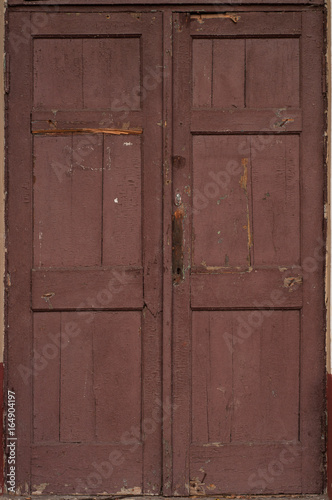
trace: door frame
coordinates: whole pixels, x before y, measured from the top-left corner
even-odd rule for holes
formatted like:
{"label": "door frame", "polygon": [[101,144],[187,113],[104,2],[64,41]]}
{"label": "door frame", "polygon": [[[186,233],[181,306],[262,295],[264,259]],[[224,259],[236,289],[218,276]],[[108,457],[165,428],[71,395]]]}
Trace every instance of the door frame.
{"label": "door frame", "polygon": [[[326,105],[328,110],[326,129],[327,142],[326,147],[326,196],[325,205],[326,237],[326,281],[325,285],[326,303],[326,356],[327,390],[326,404],[328,412],[328,425],[329,429],[326,448],[327,452],[327,488],[330,500],[332,500],[332,312],[331,308],[332,292],[332,183],[331,179],[332,167],[332,12],[331,1],[327,2],[327,38],[326,57],[328,70],[326,77],[328,88]],[[6,305],[5,292],[10,283],[7,279],[6,274],[5,215],[6,211],[5,200],[6,195],[5,176],[5,132],[6,128],[5,111],[5,104],[9,83],[5,69],[10,66],[5,56],[5,13],[7,0],[4,0],[3,8],[0,8],[0,84],[1,90],[0,109],[0,274],[3,278],[0,285],[0,388],[3,387],[3,381],[5,330],[5,315]],[[187,10],[185,6],[179,8],[170,6],[164,13],[163,38],[167,41],[164,47],[164,60],[170,71],[166,71],[163,85],[164,89],[164,112],[163,121],[165,125],[163,129],[164,141],[163,162],[164,180],[164,202],[166,206],[173,206],[171,171],[171,128],[166,125],[172,121],[170,101],[172,97],[171,50],[171,36],[172,26],[170,20],[174,11]],[[171,389],[172,381],[170,376],[172,359],[171,326],[171,308],[168,308],[168,315],[164,314],[163,319],[163,350],[164,354],[163,365],[164,380],[163,385],[164,405],[169,404],[168,395]],[[164,244],[164,266],[169,272],[165,273],[163,285],[164,299],[167,304],[172,302],[172,255],[171,246],[168,242],[171,234],[170,217],[164,210],[163,228]],[[165,487],[164,495],[169,495],[171,490],[167,486],[171,471],[171,458],[170,447],[164,446],[163,474]],[[316,0],[312,2],[308,0],[266,0],[266,4],[270,3],[273,7],[286,5],[290,3],[302,6],[314,4],[322,5],[321,0]],[[50,0],[46,4],[86,3],[111,4],[113,0],[84,0]],[[164,441],[171,443],[171,420],[164,427]],[[6,392],[4,388],[0,393],[0,407],[4,413]],[[4,493],[4,480],[3,467],[0,467],[0,488]],[[9,0],[10,5],[20,5],[29,3],[22,0]],[[38,5],[38,10],[43,11],[41,2],[31,0],[29,5]],[[189,0],[185,3],[210,3],[197,0]],[[128,0],[130,4],[140,3],[138,0]],[[256,3],[260,4],[259,0],[250,0],[250,4]],[[151,5],[159,2],[148,0]],[[176,3],[176,0],[169,0],[169,4]],[[206,11],[216,8],[212,5],[211,9],[207,6]],[[229,4],[230,0],[225,0],[225,4]],[[237,8],[232,1],[232,8]],[[326,83],[323,76],[323,85]],[[245,0],[239,3],[244,4]]]}

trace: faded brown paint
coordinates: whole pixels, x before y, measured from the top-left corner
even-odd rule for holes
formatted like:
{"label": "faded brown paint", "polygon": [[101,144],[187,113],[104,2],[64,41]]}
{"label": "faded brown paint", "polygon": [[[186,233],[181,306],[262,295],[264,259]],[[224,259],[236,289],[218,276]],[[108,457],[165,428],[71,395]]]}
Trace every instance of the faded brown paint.
{"label": "faded brown paint", "polygon": [[[104,493],[129,495],[152,494],[184,495],[322,492],[321,418],[323,414],[323,346],[320,333],[323,315],[319,282],[323,271],[307,276],[302,271],[303,258],[313,255],[313,236],[321,236],[322,153],[319,144],[323,113],[319,90],[322,12],[251,12],[199,15],[162,13],[88,13],[81,9],[79,17],[70,13],[52,14],[44,31],[31,24],[34,45],[29,41],[18,56],[13,50],[13,81],[9,123],[9,206],[11,291],[9,297],[9,383],[18,392],[18,415],[26,429],[34,428],[32,437],[20,428],[18,486],[38,494]],[[48,362],[41,376],[35,368],[33,397],[14,366],[26,362],[26,352],[46,350],[50,335],[59,334],[63,352]],[[93,462],[102,463],[128,428],[139,429],[134,451],[118,443],[125,462],[100,484],[86,487]],[[147,61],[159,68],[168,60],[165,79],[144,95],[136,92],[125,122],[112,98],[130,98],[130,92],[147,74]],[[290,443],[296,460],[266,488],[247,479],[285,450]],[[241,341],[235,336],[238,322],[249,325],[252,311],[259,314],[267,312],[265,323]],[[163,451],[161,447],[161,411],[155,400],[161,396],[162,374],[164,403],[174,402],[174,411],[165,415]],[[226,183],[211,185],[226,160],[238,161]],[[87,161],[77,154],[83,132],[94,147]],[[20,12],[10,12],[11,34],[21,33]],[[197,191],[208,192],[207,205],[197,210],[193,201]],[[110,108],[111,128],[97,128],[105,118],[102,108]],[[164,299],[162,303],[162,216],[164,221]],[[268,128],[270,141],[259,150],[261,132]],[[115,272],[120,277],[117,291],[107,289]],[[306,188],[299,197],[300,146],[302,150],[301,181]],[[158,413],[154,433],[143,428]],[[29,87],[32,59],[34,63],[34,93]],[[70,63],[61,67],[62,52]],[[34,185],[29,166],[33,156]],[[53,76],[48,67],[62,68]],[[300,107],[300,89],[306,103]],[[162,59],[163,37],[167,54]],[[123,133],[133,135],[124,142]],[[51,168],[55,159],[59,171]]]}

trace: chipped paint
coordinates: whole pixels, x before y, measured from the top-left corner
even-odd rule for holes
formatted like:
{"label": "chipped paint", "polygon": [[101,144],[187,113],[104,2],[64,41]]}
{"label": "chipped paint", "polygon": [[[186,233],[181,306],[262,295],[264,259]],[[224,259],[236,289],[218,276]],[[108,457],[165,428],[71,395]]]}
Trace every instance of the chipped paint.
{"label": "chipped paint", "polygon": [[249,267],[251,264],[251,257],[250,250],[252,246],[252,237],[250,223],[249,201],[248,194],[247,183],[248,185],[248,158],[243,158],[242,157],[241,162],[243,169],[243,173],[241,177],[239,182],[242,189],[244,190],[246,198],[246,205],[247,225],[248,226],[244,227],[247,231],[248,239],[248,248],[249,252],[248,257],[248,261]]}
{"label": "chipped paint", "polygon": [[301,284],[302,282],[302,276],[299,276],[295,277],[291,277],[285,278],[283,282],[284,284],[283,286],[290,289],[289,290],[290,292],[293,291],[292,287],[297,284]]}
{"label": "chipped paint", "polygon": [[232,13],[227,13],[221,14],[197,14],[191,15],[191,19],[197,20],[198,23],[203,24],[204,20],[211,19],[229,19],[235,23],[235,24],[240,20],[240,16],[236,14]]}
{"label": "chipped paint", "polygon": [[189,185],[187,185],[186,187],[185,185],[184,192],[189,196],[191,196],[191,189]]}
{"label": "chipped paint", "polygon": [[248,171],[248,159],[246,158],[242,158],[241,161],[241,163],[243,167],[243,173],[240,179],[240,185],[242,189],[246,192],[247,192]]}
{"label": "chipped paint", "polygon": [[173,281],[174,284],[179,284],[184,278],[184,267],[183,263],[184,255],[183,248],[184,250],[184,233],[183,220],[185,216],[185,212],[182,203],[175,211],[172,218],[172,259]]}
{"label": "chipped paint", "polygon": [[128,488],[122,487],[121,490],[116,493],[116,495],[121,495],[125,494],[125,495],[129,494],[136,495],[140,495],[142,492],[141,487],[136,486],[138,487]]}
{"label": "chipped paint", "polygon": [[214,484],[209,484],[211,485],[207,485],[207,489],[212,490],[216,489],[216,485]]}
{"label": "chipped paint", "polygon": [[276,122],[275,126],[281,127],[285,126],[287,124],[296,121],[292,118],[285,118],[280,121],[281,122]]}
{"label": "chipped paint", "polygon": [[194,495],[192,496],[199,495],[205,495],[205,483],[195,479],[196,480],[190,480],[190,495]]}
{"label": "chipped paint", "polygon": [[48,485],[47,483],[42,483],[38,485],[33,485],[33,494],[37,495],[41,495],[43,494],[45,490]]}
{"label": "chipped paint", "polygon": [[228,197],[227,193],[226,195],[222,196],[217,200],[217,204],[220,205],[221,201],[227,199]]}
{"label": "chipped paint", "polygon": [[53,309],[53,306],[50,301],[55,295],[55,293],[53,292],[49,292],[42,295],[41,298],[45,300],[49,307],[49,309]]}

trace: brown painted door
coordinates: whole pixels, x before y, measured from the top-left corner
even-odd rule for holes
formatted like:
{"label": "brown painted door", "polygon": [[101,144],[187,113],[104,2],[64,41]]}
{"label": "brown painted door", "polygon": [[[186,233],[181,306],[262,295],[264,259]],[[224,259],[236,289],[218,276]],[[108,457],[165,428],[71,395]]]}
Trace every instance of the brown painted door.
{"label": "brown painted door", "polygon": [[174,301],[173,388],[174,392],[173,487],[176,494],[267,493],[322,492],[323,442],[322,414],[324,389],[323,273],[324,247],[322,239],[323,201],[323,147],[321,65],[322,43],[322,13],[287,13],[239,12],[234,14],[206,15],[176,14],[173,25],[174,45],[174,152],[173,173],[176,235],[174,275]]}
{"label": "brown painted door", "polygon": [[205,15],[177,13],[165,8],[163,12],[114,12],[111,8],[101,12],[11,12],[9,17],[10,87],[8,114],[8,310],[7,373],[8,388],[15,391],[17,403],[17,492],[50,494],[191,495],[286,493],[321,493],[323,486],[324,315],[323,276],[323,106],[321,76],[323,18],[321,12],[243,12]]}
{"label": "brown painted door", "polygon": [[[17,467],[17,487],[42,493],[109,493],[124,494],[159,493],[161,481],[161,278],[162,245],[161,240],[161,137],[162,81],[161,14],[120,13],[72,14],[49,14],[42,31],[36,14],[32,14],[30,36],[21,44],[22,15],[10,15],[10,42],[12,54],[12,82],[9,112],[9,182],[11,189],[9,204],[9,271],[12,287],[9,296],[9,386],[16,391],[19,452]],[[33,65],[32,88],[26,75],[31,75],[31,60]]]}

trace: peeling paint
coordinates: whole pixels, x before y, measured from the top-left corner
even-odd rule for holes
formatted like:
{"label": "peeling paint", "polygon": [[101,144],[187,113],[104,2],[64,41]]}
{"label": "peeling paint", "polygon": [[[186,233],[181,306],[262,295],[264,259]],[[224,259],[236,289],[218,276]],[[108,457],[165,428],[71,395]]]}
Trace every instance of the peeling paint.
{"label": "peeling paint", "polygon": [[33,485],[33,494],[38,495],[42,495],[48,485],[47,483],[42,483],[39,485]]}
{"label": "peeling paint", "polygon": [[241,163],[243,167],[243,173],[241,177],[239,182],[242,189],[244,190],[246,198],[247,208],[246,206],[247,220],[247,225],[245,229],[247,229],[248,241],[248,248],[249,252],[248,257],[248,261],[249,267],[251,264],[251,259],[250,250],[252,246],[252,237],[250,225],[250,222],[249,203],[247,186],[248,182],[248,158],[242,158]]}
{"label": "peeling paint", "polygon": [[216,485],[214,484],[209,484],[211,485],[207,485],[207,489],[212,490],[216,489]]}
{"label": "peeling paint", "polygon": [[45,300],[49,307],[49,309],[53,309],[53,306],[50,301],[55,295],[55,293],[53,292],[49,292],[42,295],[41,298]]}
{"label": "peeling paint", "polygon": [[228,197],[227,193],[226,195],[222,196],[217,200],[217,204],[220,205],[221,201],[227,199]]}
{"label": "peeling paint", "polygon": [[275,126],[282,127],[287,124],[296,121],[292,118],[285,118],[280,121],[281,122],[276,122]]}
{"label": "peeling paint", "polygon": [[301,284],[302,282],[302,276],[298,276],[296,277],[289,277],[284,279],[284,287],[289,288],[290,293],[292,291],[293,291],[292,287],[297,284]]}
{"label": "peeling paint", "polygon": [[142,492],[141,487],[140,487],[136,486],[138,487],[128,488],[122,487],[121,490],[116,493],[116,495],[131,494],[136,495],[140,495]]}
{"label": "peeling paint", "polygon": [[205,495],[205,483],[198,480],[190,480],[190,495]]}
{"label": "peeling paint", "polygon": [[240,185],[242,189],[246,192],[247,192],[247,188],[248,172],[248,159],[246,158],[242,158],[241,161],[241,163],[243,167],[243,174],[240,179]]}
{"label": "peeling paint", "polygon": [[184,235],[183,237],[184,230],[183,225],[183,221],[185,214],[183,205],[180,205],[175,211],[172,218],[172,259],[173,281],[174,284],[179,284],[184,278],[183,252],[184,246]]}

